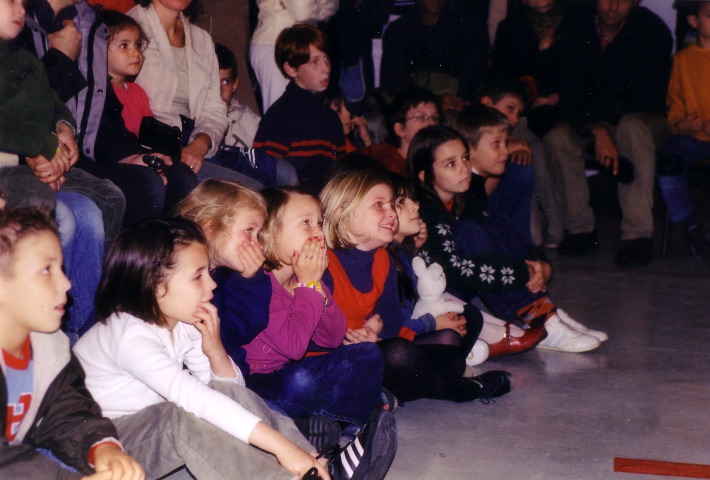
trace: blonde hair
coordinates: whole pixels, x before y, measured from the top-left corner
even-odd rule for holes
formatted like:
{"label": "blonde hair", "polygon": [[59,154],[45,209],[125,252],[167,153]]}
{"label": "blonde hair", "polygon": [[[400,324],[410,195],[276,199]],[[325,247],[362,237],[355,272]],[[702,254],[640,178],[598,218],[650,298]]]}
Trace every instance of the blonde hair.
{"label": "blonde hair", "polygon": [[384,184],[391,187],[391,183],[386,173],[375,171],[354,171],[352,172],[345,172],[335,176],[329,181],[320,193],[320,198],[324,214],[323,228],[328,248],[335,250],[351,248],[355,246],[349,239],[349,235],[356,236],[356,233],[352,231],[352,220],[354,212],[366,194],[373,188],[378,185]]}
{"label": "blonde hair", "polygon": [[259,212],[262,216],[266,218],[266,204],[263,198],[259,193],[233,181],[211,179],[207,179],[196,187],[191,193],[176,205],[174,215],[191,220],[200,226],[207,235],[211,259],[216,257],[212,246],[216,244],[215,240],[228,235],[231,226],[236,216],[248,210]]}

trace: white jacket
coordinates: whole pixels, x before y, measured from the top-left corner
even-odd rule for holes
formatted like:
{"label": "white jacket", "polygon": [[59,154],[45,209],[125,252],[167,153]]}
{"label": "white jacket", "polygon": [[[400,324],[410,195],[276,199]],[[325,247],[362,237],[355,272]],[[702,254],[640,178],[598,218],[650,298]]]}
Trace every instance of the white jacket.
{"label": "white jacket", "polygon": [[[185,45],[190,84],[189,89],[189,110],[191,118],[195,120],[195,126],[190,141],[199,133],[207,134],[211,138],[212,147],[205,157],[211,157],[216,153],[227,129],[226,105],[219,96],[219,73],[215,47],[209,33],[190,23],[180,14],[185,30]],[[144,54],[145,58],[143,67],[136,81],[147,93],[152,111],[157,119],[168,124],[181,127],[181,122],[178,114],[172,111],[172,105],[177,87],[177,69],[168,37],[152,5],[146,8],[138,5],[126,13],[138,22],[150,42]]]}
{"label": "white jacket", "polygon": [[274,46],[277,38],[281,31],[298,23],[314,23],[327,20],[336,13],[339,7],[339,0],[256,0],[259,10],[257,26],[251,40],[251,45]]}
{"label": "white jacket", "polygon": [[238,368],[233,364],[237,377],[228,379],[217,377],[211,370],[209,360],[201,349],[201,334],[194,326],[178,322],[172,332],[172,338],[169,330],[145,322],[129,314],[122,313],[108,318],[106,323],[97,323],[75,344],[74,351],[86,373],[86,386],[107,417],[112,418],[135,413],[146,407],[166,401],[170,401],[239,439],[246,442],[251,432],[260,419],[230,398],[206,385],[211,380],[226,381],[244,386],[244,380]]}

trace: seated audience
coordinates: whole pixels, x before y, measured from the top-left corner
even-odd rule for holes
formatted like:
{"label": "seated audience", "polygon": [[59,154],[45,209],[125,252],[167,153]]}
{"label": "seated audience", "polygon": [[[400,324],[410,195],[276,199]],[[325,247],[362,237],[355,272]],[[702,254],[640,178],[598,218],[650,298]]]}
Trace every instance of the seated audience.
{"label": "seated audience", "polygon": [[254,148],[262,150],[272,157],[287,159],[298,173],[299,184],[316,193],[324,186],[326,175],[335,159],[345,151],[345,143],[342,125],[336,113],[323,104],[319,94],[327,90],[330,79],[330,64],[327,39],[321,31],[311,25],[299,24],[284,30],[278,37],[275,53],[278,65],[283,75],[291,79],[284,93],[265,114],[259,126],[254,142]]}
{"label": "seated audience", "polygon": [[696,32],[696,42],[675,53],[667,99],[669,108],[667,118],[671,133],[666,150],[666,156],[658,167],[658,177],[659,185],[671,221],[683,225],[686,231],[688,242],[694,254],[702,257],[710,254],[710,242],[705,228],[698,223],[693,204],[690,197],[688,183],[688,168],[697,159],[710,157],[710,88],[706,83],[710,68],[710,1],[697,1],[691,3],[687,19],[688,23]]}
{"label": "seated audience", "polygon": [[614,259],[618,265],[637,266],[649,264],[653,256],[653,190],[657,152],[667,135],[667,125],[664,117],[666,92],[669,78],[672,41],[671,33],[661,19],[636,0],[621,1],[597,0],[595,14],[586,15],[569,33],[562,44],[560,86],[560,109],[563,122],[556,125],[544,138],[553,177],[558,186],[565,210],[564,224],[567,234],[558,251],[563,254],[582,255],[594,250],[597,246],[594,214],[589,203],[589,191],[585,175],[585,162],[592,148],[594,161],[618,176],[620,163],[630,165],[633,171],[619,177],[618,194],[622,212],[621,237],[623,245]]}

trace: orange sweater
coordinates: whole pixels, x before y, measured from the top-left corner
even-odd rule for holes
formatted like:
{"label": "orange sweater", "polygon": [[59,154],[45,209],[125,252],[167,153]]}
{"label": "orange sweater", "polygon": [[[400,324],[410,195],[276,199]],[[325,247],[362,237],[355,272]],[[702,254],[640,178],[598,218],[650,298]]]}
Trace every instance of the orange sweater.
{"label": "orange sweater", "polygon": [[[701,48],[694,43],[675,53],[667,97],[667,103],[669,108],[667,117],[672,134],[679,134],[676,123],[692,113],[696,113],[703,120],[710,121],[710,76],[710,49]],[[701,141],[710,141],[710,137],[703,132],[699,132],[694,137]]]}

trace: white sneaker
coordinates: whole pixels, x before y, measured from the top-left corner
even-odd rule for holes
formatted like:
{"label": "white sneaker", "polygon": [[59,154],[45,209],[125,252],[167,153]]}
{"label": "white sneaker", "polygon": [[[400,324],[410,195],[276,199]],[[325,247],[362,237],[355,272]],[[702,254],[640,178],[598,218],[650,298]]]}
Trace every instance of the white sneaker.
{"label": "white sneaker", "polygon": [[545,323],[545,328],[548,334],[547,337],[537,344],[536,348],[573,353],[586,352],[598,348],[601,343],[598,338],[576,331],[561,321],[559,316],[555,314],[548,319]]}
{"label": "white sneaker", "polygon": [[590,329],[584,325],[570,317],[564,310],[558,308],[557,313],[559,317],[566,325],[579,332],[596,337],[600,342],[604,342],[608,340],[608,334],[602,331]]}
{"label": "white sneaker", "polygon": [[467,356],[465,361],[466,365],[473,367],[481,364],[487,360],[489,355],[489,347],[487,343],[481,339],[477,339],[472,349]]}

